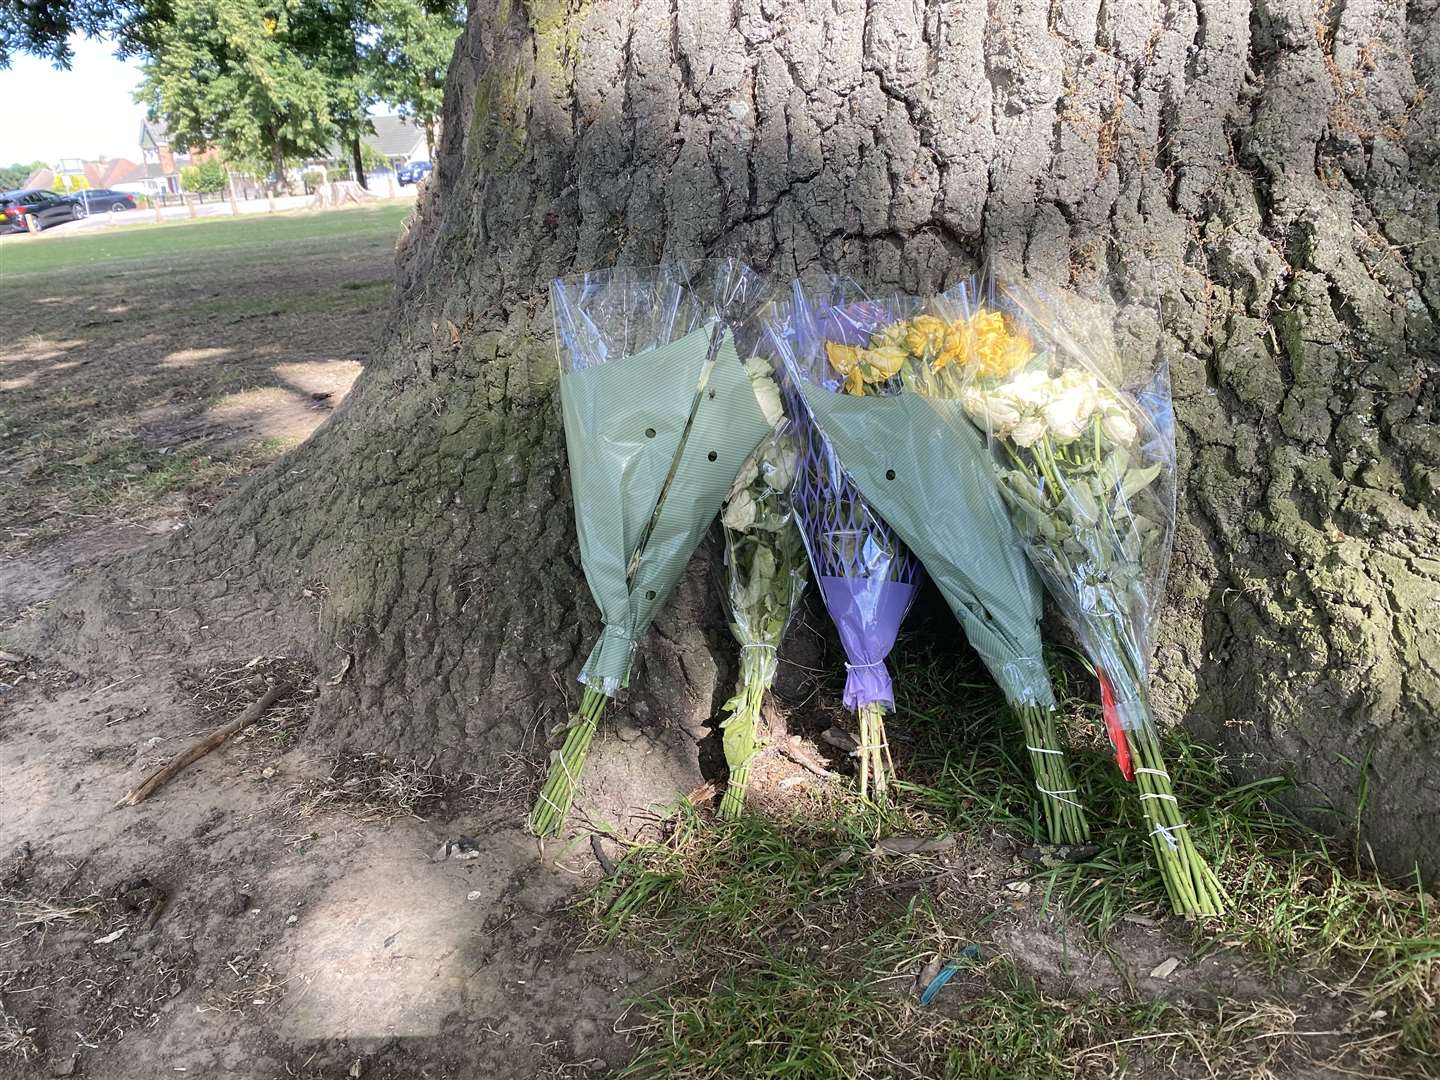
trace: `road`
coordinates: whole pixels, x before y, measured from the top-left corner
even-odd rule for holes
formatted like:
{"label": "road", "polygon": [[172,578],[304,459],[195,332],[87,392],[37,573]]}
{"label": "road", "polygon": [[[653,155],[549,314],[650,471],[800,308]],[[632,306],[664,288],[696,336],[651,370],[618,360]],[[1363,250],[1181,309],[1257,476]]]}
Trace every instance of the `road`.
{"label": "road", "polygon": [[[154,224],[156,220],[155,210],[147,208],[114,212],[98,212],[76,221],[47,226],[39,236],[74,234],[81,231],[134,225]],[[273,208],[276,212],[310,208],[316,203],[313,195],[276,197]],[[196,217],[204,218],[232,216],[232,208],[227,200],[195,204]],[[240,215],[261,214],[269,212],[271,208],[269,200],[262,198],[250,200],[240,200],[237,204]],[[190,210],[185,206],[169,206],[161,208],[161,220],[166,221],[181,221],[190,219]],[[415,185],[401,187],[396,185],[396,196],[413,198],[419,190]],[[390,195],[388,185],[382,184],[371,189],[382,199]]]}

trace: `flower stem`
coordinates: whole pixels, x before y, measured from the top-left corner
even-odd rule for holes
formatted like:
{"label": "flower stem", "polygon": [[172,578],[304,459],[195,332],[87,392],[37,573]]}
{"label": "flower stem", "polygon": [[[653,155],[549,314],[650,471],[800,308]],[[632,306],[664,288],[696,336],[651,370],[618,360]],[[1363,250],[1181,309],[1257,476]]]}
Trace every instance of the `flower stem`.
{"label": "flower stem", "polygon": [[1078,791],[1067,760],[1060,746],[1055,723],[1055,710],[1031,704],[1014,707],[1024,732],[1031,765],[1046,821],[1048,841],[1053,844],[1079,844],[1088,840],[1090,833],[1086,814],[1078,799]]}
{"label": "flower stem", "polygon": [[773,681],[776,668],[774,649],[750,647],[742,650],[740,679],[729,716],[721,723],[723,735],[722,741],[729,772],[729,779],[720,807],[720,816],[728,821],[738,818],[743,811],[754,758],[762,745],[758,730],[763,699]]}
{"label": "flower stem", "polygon": [[551,755],[552,764],[545,783],[532,809],[529,821],[530,830],[537,836],[549,837],[558,835],[570,810],[580,775],[601,716],[609,699],[605,694],[587,685],[584,690],[579,708],[569,721],[563,746]]}
{"label": "flower stem", "polygon": [[889,773],[894,770],[885,729],[884,706],[877,702],[867,702],[856,708],[860,737],[860,745],[858,749],[860,795],[862,799],[870,799],[878,805],[884,805],[888,798]]}

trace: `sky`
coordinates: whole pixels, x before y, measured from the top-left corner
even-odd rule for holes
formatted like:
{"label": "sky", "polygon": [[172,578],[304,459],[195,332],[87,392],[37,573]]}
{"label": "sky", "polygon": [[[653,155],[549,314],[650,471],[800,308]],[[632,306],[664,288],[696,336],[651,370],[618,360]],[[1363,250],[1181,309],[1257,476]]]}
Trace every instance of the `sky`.
{"label": "sky", "polygon": [[58,158],[123,158],[140,161],[138,138],[145,111],[131,97],[141,78],[138,62],[116,60],[109,42],[77,39],[73,43],[75,55],[70,71],[56,71],[46,60],[18,55],[9,69],[0,69],[0,101],[10,103],[0,127],[0,166],[37,160],[53,163]]}

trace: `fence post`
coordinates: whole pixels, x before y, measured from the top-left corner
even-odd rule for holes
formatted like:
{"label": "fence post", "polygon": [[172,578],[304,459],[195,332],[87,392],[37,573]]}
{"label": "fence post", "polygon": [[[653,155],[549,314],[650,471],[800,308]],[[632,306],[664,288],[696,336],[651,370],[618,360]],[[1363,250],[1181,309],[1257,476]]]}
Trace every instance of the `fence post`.
{"label": "fence post", "polygon": [[198,213],[196,203],[191,195],[187,194],[182,197],[188,209],[190,218],[194,219],[198,217]]}
{"label": "fence post", "polygon": [[232,216],[238,216],[239,211],[235,187],[235,177],[233,171],[227,170],[227,190]]}
{"label": "fence post", "polygon": [[162,202],[162,196],[157,192],[151,195],[151,200],[155,215],[156,224],[163,223]]}

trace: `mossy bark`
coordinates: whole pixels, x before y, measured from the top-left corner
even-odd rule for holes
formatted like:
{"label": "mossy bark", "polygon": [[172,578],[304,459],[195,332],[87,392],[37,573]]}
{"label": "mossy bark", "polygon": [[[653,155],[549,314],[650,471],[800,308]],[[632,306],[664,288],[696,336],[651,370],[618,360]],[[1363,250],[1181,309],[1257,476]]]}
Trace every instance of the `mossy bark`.
{"label": "mossy bark", "polygon": [[[696,0],[479,0],[452,61],[437,169],[399,249],[398,300],[387,342],[341,410],[312,440],[166,548],[128,560],[61,599],[38,634],[70,654],[303,649],[346,677],[326,690],[321,725],[362,745],[485,767],[507,752],[539,745],[564,708],[596,619],[575,559],[545,283],[569,269],[733,253],[779,275],[842,270],[878,287],[930,290],[973,270],[985,255],[1113,302],[1140,352],[1159,344],[1171,357],[1181,456],[1181,523],[1157,663],[1157,711],[1231,747],[1245,772],[1293,771],[1302,782],[1296,804],[1355,812],[1364,768],[1370,771],[1362,831],[1384,865],[1440,873],[1440,736],[1440,434],[1436,427],[1440,159],[1440,16],[1434,0],[1264,0],[995,0],[926,5],[892,0],[714,4]],[[693,777],[697,735],[732,676],[725,635],[705,632],[709,582],[698,564],[654,634],[622,713],[657,734],[625,743],[666,761],[665,783]]]}

